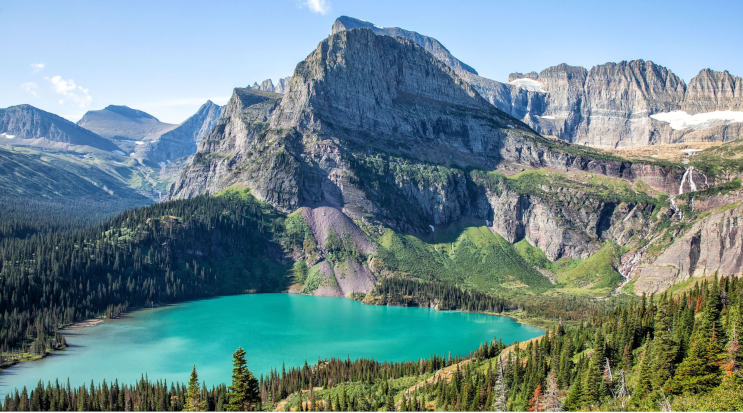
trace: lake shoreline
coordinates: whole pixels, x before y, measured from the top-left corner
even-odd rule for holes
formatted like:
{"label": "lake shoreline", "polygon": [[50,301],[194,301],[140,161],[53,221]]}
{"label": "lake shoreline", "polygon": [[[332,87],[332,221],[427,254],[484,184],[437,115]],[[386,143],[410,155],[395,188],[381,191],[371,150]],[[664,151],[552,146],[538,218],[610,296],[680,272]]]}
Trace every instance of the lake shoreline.
{"label": "lake shoreline", "polygon": [[[104,317],[82,320],[61,328],[56,331],[64,336],[67,333],[72,333],[76,330],[80,330],[98,326],[119,320],[130,318],[133,314],[142,312],[146,310],[160,309],[166,307],[178,307],[191,302],[199,302],[219,299],[222,298],[247,295],[265,295],[270,293],[264,293],[258,294],[252,293],[250,294],[236,294],[223,296],[207,297],[197,299],[165,304],[149,307],[143,307],[133,308],[121,313],[117,318],[106,318]],[[501,313],[466,311],[457,309],[455,310],[434,310],[435,312],[450,313],[478,314],[480,315],[509,318],[522,325],[538,329],[545,335],[546,329],[542,327],[523,322],[517,317]],[[65,347],[47,351],[45,355],[29,359],[19,360],[0,369],[0,376],[2,376],[5,370],[11,367],[30,362],[43,360],[58,353],[62,353],[70,347]],[[348,297],[321,297],[324,298],[343,298],[346,300],[357,302],[366,306],[372,306],[404,308],[431,308],[420,306],[405,306],[387,305],[381,306],[377,304],[366,304]],[[316,297],[311,295],[284,292],[279,294],[293,296],[297,296]],[[473,348],[482,343],[473,344]]]}

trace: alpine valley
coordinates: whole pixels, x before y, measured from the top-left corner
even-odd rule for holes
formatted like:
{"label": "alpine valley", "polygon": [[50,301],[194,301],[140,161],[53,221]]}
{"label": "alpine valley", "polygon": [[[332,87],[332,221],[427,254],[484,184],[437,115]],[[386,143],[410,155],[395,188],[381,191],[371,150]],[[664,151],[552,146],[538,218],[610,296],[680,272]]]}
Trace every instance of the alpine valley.
{"label": "alpine valley", "polygon": [[257,378],[245,368],[245,353],[236,352],[232,383],[200,385],[195,366],[191,377],[168,377],[172,383],[143,377],[140,381],[64,386],[46,376],[38,387],[8,392],[1,406],[6,410],[197,410],[356,411],[489,410],[743,410],[743,353],[737,340],[743,325],[743,78],[704,68],[687,84],[669,69],[648,60],[621,61],[587,68],[558,64],[538,72],[511,74],[505,83],[482,77],[434,38],[399,28],[386,28],[343,15],[290,76],[235,88],[225,107],[208,102],[182,124],[168,124],[141,110],[115,105],[88,112],[76,123],[26,104],[0,109],[0,363],[4,367],[66,351],[70,326],[91,319],[116,319],[134,310],[211,297],[252,293],[283,293],[343,297],[365,304],[457,310],[509,316],[544,329],[546,334],[522,343],[491,336],[468,354],[421,354],[419,360],[401,361],[335,358],[271,369]]}

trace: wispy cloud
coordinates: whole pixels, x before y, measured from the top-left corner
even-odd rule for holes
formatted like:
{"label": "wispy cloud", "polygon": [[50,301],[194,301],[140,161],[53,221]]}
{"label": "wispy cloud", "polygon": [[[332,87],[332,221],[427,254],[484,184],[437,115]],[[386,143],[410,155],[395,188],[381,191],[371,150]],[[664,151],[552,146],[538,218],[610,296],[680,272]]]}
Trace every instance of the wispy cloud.
{"label": "wispy cloud", "polygon": [[32,72],[32,74],[35,74],[39,72],[45,68],[45,63],[34,63],[30,65]]}
{"label": "wispy cloud", "polygon": [[38,84],[34,82],[27,82],[20,85],[20,87],[26,92],[34,96],[38,96],[37,95]]}
{"label": "wispy cloud", "polygon": [[308,8],[311,12],[320,14],[325,15],[331,10],[331,2],[328,0],[301,0],[300,4],[304,7]]}
{"label": "wispy cloud", "polygon": [[[55,76],[51,78],[46,78],[51,84],[52,88],[55,92],[64,96],[80,107],[83,108],[88,106],[92,103],[92,98],[88,92],[90,91],[76,84],[73,79],[66,80],[59,76]],[[60,100],[61,105],[64,100]]]}

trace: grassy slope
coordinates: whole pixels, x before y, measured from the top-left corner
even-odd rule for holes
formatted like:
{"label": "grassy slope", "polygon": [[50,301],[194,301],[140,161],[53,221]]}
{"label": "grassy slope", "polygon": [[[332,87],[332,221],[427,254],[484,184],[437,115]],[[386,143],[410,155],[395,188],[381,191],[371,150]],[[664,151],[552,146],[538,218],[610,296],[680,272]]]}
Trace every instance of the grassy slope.
{"label": "grassy slope", "polygon": [[550,271],[556,275],[556,284],[553,292],[577,295],[607,295],[622,282],[623,278],[616,270],[621,251],[618,245],[607,241],[601,249],[591,256],[585,259],[563,258],[551,263],[541,250],[531,245],[525,239],[513,245],[519,253],[528,262],[536,267]]}
{"label": "grassy slope", "polygon": [[428,242],[411,235],[396,234],[388,229],[379,240],[380,247],[378,256],[387,268],[400,275],[417,277],[426,280],[442,282],[482,291],[505,294],[526,293],[540,293],[552,288],[550,282],[519,255],[513,246],[500,236],[492,233],[487,227],[467,227],[454,240],[443,242]]}

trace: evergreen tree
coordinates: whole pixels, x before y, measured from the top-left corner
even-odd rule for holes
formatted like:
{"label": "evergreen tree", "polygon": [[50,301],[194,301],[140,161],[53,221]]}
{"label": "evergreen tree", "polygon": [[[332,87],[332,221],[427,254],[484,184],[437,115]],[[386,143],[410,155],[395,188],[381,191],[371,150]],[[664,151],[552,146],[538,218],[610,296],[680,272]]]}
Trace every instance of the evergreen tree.
{"label": "evergreen tree", "polygon": [[186,404],[185,405],[183,411],[206,411],[206,404],[201,398],[201,390],[199,384],[198,376],[194,365],[191,373],[190,378],[188,385]]}
{"label": "evergreen tree", "polygon": [[243,411],[250,410],[256,403],[260,402],[260,394],[258,381],[250,371],[248,370],[245,357],[245,352],[242,348],[238,348],[233,354],[232,384],[229,387],[227,410],[232,411]]}

